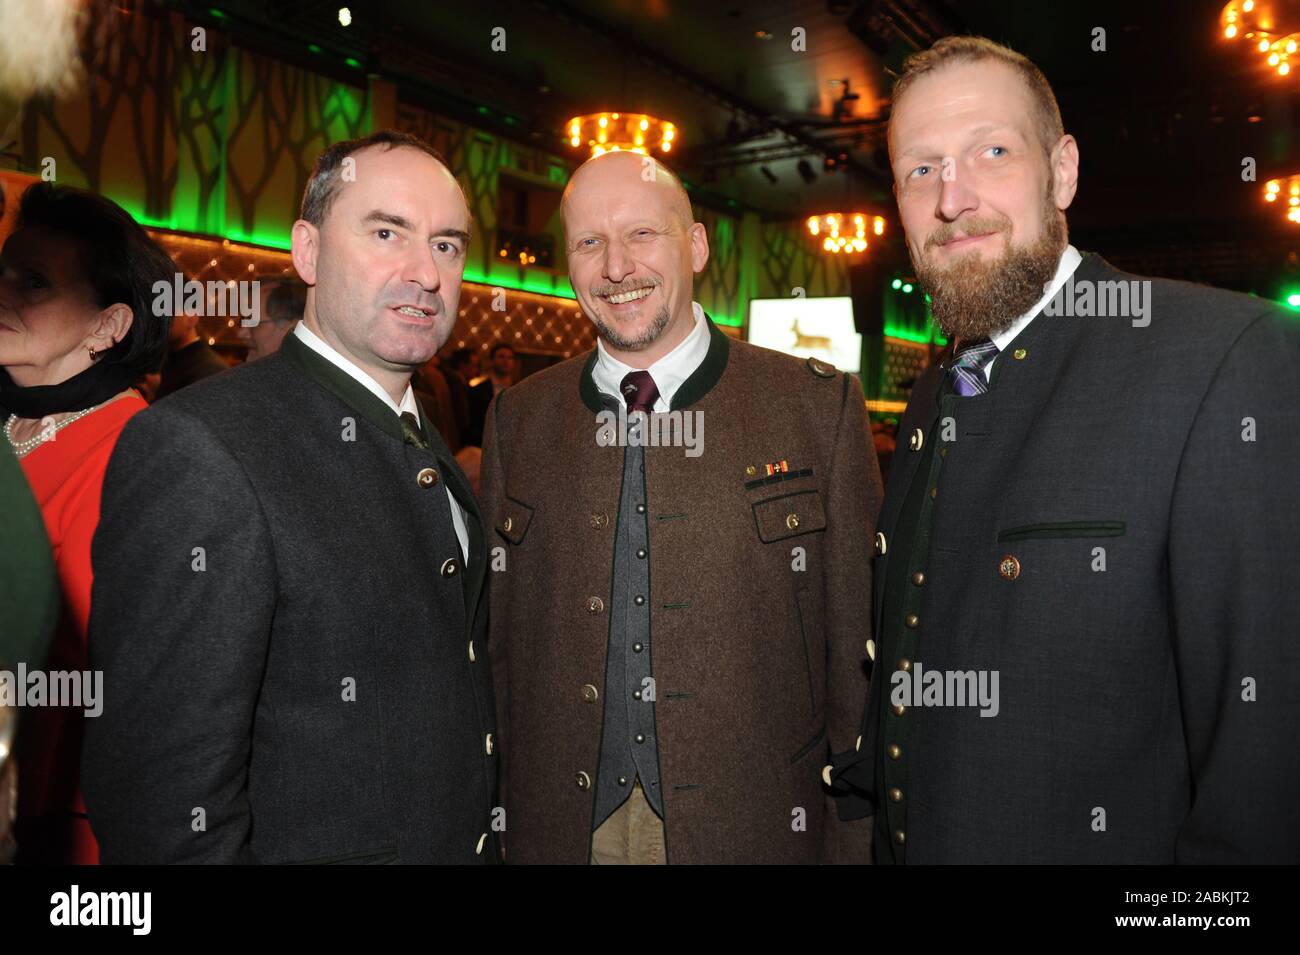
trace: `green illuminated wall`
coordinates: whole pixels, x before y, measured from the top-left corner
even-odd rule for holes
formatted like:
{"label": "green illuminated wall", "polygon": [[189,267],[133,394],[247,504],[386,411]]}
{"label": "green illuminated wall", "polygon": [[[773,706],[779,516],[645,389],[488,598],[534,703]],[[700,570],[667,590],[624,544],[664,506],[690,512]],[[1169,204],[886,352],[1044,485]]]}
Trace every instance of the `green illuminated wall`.
{"label": "green illuminated wall", "polygon": [[25,112],[21,145],[23,166],[39,172],[52,158],[56,181],[103,192],[148,225],[288,248],[290,227],[315,156],[331,142],[365,133],[369,128],[368,95],[361,75],[355,87],[230,45],[222,33],[208,28],[203,50],[192,50],[192,25],[178,17],[154,17],[138,14],[126,18],[100,71],[93,73],[80,94],[63,101],[34,101]]}
{"label": "green illuminated wall", "polygon": [[940,345],[946,344],[946,339],[940,334],[931,317],[929,308],[922,290],[913,286],[910,292],[892,288],[887,282],[882,297],[883,327],[885,335],[910,341],[924,343],[933,342]]}
{"label": "green illuminated wall", "polygon": [[[195,24],[178,15],[136,13],[124,17],[109,49],[80,92],[62,101],[34,100],[25,111],[19,148],[21,170],[39,174],[53,160],[54,180],[108,194],[145,225],[285,249],[305,183],[317,153],[330,144],[390,124],[419,134],[440,150],[470,197],[476,234],[467,280],[573,298],[565,275],[503,262],[494,257],[498,171],[511,168],[557,184],[565,181],[577,160],[517,143],[402,102],[385,81],[369,80],[358,70],[355,83],[343,82],[233,45],[222,31],[207,26],[202,50],[193,49]],[[819,253],[802,233],[802,223],[761,223],[754,214],[729,214],[697,206],[696,214],[709,230],[710,260],[696,281],[696,298],[722,324],[741,325],[753,298],[787,296],[796,285],[811,296],[849,294],[846,266]]]}

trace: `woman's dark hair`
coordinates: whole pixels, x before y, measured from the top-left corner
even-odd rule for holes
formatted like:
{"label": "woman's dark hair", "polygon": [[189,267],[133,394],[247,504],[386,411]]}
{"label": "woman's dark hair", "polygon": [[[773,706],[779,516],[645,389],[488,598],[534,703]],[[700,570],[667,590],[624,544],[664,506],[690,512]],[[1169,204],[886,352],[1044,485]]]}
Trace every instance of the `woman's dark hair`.
{"label": "woman's dark hair", "polygon": [[18,227],[39,226],[61,233],[80,250],[80,262],[97,304],[101,309],[121,302],[132,308],[133,324],[120,342],[100,355],[99,362],[122,365],[139,375],[157,371],[167,348],[172,309],[160,316],[153,311],[154,285],[159,281],[172,285],[177,269],[172,259],[125,210],[107,198],[76,188],[42,182],[31,185],[22,196],[18,217]]}

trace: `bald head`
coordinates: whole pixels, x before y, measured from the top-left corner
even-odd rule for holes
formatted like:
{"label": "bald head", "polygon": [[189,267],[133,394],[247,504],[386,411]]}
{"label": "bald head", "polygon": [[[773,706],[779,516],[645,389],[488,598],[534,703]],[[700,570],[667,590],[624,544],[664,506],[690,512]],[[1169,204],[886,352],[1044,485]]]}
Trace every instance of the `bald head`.
{"label": "bald head", "polygon": [[582,195],[634,197],[635,201],[659,204],[675,215],[683,228],[689,228],[694,220],[689,197],[677,176],[655,157],[620,150],[608,152],[587,160],[572,176],[563,193],[561,204],[561,214],[567,233],[569,228],[569,206],[575,193],[581,190]]}

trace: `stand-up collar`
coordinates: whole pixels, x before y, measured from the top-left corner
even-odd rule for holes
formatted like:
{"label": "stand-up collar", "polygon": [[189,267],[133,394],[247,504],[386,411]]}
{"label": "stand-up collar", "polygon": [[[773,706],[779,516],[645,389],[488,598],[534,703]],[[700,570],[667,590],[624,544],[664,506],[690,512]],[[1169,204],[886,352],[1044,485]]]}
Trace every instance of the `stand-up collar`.
{"label": "stand-up collar", "polygon": [[[682,409],[698,401],[712,389],[720,379],[727,365],[730,344],[726,335],[719,330],[708,315],[704,313],[708,334],[708,350],[697,368],[677,389],[670,406],[671,410]],[[598,357],[597,349],[593,349],[581,372],[579,384],[580,396],[585,405],[595,413],[607,410],[591,374]]]}

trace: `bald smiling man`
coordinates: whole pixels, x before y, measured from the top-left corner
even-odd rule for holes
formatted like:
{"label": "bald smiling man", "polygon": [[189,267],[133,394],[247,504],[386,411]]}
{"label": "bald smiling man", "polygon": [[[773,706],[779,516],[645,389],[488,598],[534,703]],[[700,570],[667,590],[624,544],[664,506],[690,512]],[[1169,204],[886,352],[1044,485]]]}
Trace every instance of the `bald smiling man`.
{"label": "bald smiling man", "polygon": [[497,696],[507,860],[513,863],[813,863],[869,859],[870,821],[839,822],[820,774],[830,752],[853,747],[866,680],[871,544],[882,491],[858,380],[818,361],[797,359],[727,338],[693,299],[693,281],[709,262],[708,238],[676,176],[650,157],[611,152],[583,164],[566,188],[562,208],[571,284],[599,339],[595,350],[525,379],[495,398],[484,429],[483,500],[493,551],[489,647]]}

